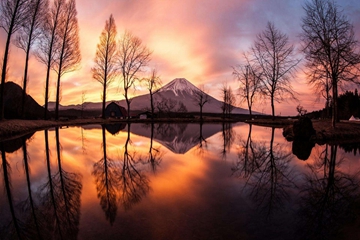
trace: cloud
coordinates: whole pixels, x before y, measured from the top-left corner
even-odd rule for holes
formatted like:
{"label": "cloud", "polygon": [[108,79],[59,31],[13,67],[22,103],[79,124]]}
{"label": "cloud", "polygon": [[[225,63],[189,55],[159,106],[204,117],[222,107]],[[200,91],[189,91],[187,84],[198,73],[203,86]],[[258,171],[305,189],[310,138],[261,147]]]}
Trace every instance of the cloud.
{"label": "cloud", "polygon": [[[239,63],[243,52],[249,48],[258,34],[264,30],[268,21],[272,21],[281,31],[289,36],[291,42],[297,45],[299,41],[299,34],[301,30],[301,18],[303,14],[302,4],[306,1],[268,0],[206,0],[201,1],[185,0],[164,1],[160,0],[121,0],[117,1],[105,0],[78,0],[77,3],[82,59],[80,70],[63,76],[63,95],[62,104],[80,103],[82,91],[86,90],[88,101],[100,101],[101,84],[92,79],[91,70],[99,37],[110,14],[114,15],[119,37],[126,30],[130,30],[134,35],[140,37],[145,45],[153,51],[150,67],[156,67],[164,84],[177,77],[185,77],[196,85],[203,84],[213,88],[209,92],[219,98],[220,94],[217,87],[221,87],[223,82],[227,82],[235,89],[237,84],[233,80],[231,67]],[[38,102],[43,103],[44,73],[44,67],[32,56],[31,65],[29,91]],[[11,51],[10,78],[20,83],[21,79],[24,59],[22,54],[12,44]],[[360,4],[354,0],[339,3],[344,7],[344,12],[349,14],[349,18],[354,24],[356,36],[360,39]],[[109,90],[108,99],[117,99],[122,98],[118,83],[114,83]],[[0,31],[0,52],[3,52],[5,41],[5,32]],[[303,79],[298,79],[303,92],[310,92]],[[134,94],[146,93],[139,91]],[[295,106],[292,113],[295,114]]]}

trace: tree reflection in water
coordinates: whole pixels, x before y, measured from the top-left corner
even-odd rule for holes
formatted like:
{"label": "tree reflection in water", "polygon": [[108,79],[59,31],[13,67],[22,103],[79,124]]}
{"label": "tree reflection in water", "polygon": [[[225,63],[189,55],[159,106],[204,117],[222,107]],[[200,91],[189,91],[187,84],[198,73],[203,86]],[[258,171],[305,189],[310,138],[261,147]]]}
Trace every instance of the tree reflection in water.
{"label": "tree reflection in water", "polygon": [[129,151],[130,136],[130,132],[131,124],[128,124],[127,135],[126,142],[124,148],[123,158],[120,162],[120,165],[122,165],[121,172],[120,170],[118,177],[120,186],[120,201],[125,209],[130,209],[132,205],[140,201],[142,197],[146,195],[150,189],[149,182],[148,178],[141,171],[137,169],[137,165],[141,162],[141,158],[136,156],[136,152],[134,150],[133,152]]}
{"label": "tree reflection in water", "polygon": [[[0,227],[0,235],[1,239],[17,239],[15,238],[21,239],[24,234],[25,230],[22,226],[24,225],[20,222],[20,221],[16,215],[15,211],[14,202],[14,198],[12,194],[11,183],[11,170],[9,162],[7,161],[5,147],[3,142],[1,142],[0,145],[1,154],[2,162],[2,167],[3,179],[5,191],[7,198],[11,215],[11,219],[8,223],[4,223],[4,225]],[[3,218],[2,221],[4,221]]]}
{"label": "tree reflection in water", "polygon": [[359,173],[353,174],[344,173],[340,167],[343,159],[337,159],[337,145],[325,145],[324,150],[318,154],[318,156],[313,163],[307,163],[310,172],[304,176],[305,182],[301,195],[300,208],[299,212],[301,217],[299,231],[303,239],[335,239],[342,238],[346,232],[342,228],[353,221],[355,217],[359,217],[359,211],[354,211],[354,209],[358,209],[360,202]]}
{"label": "tree reflection in water", "polygon": [[256,143],[252,141],[251,136],[252,126],[249,124],[249,133],[246,141],[242,142],[242,147],[238,154],[238,159],[235,165],[232,169],[233,173],[237,176],[245,179],[245,184],[244,189],[253,200],[260,211],[266,214],[266,217],[270,217],[274,210],[282,209],[286,201],[290,200],[290,195],[289,193],[292,189],[297,187],[294,181],[295,175],[289,167],[289,163],[292,158],[291,153],[287,153],[279,143],[274,145],[274,134],[275,128],[272,128],[270,143],[268,147],[265,143]]}
{"label": "tree reflection in water", "polygon": [[154,124],[152,121],[151,125],[151,129],[150,144],[148,157],[148,161],[150,164],[152,170],[154,174],[155,173],[157,168],[160,164],[164,153],[161,151],[160,147],[156,148],[153,146],[154,130]]}
{"label": "tree reflection in water", "polygon": [[35,203],[34,198],[34,194],[31,189],[30,169],[29,162],[30,157],[28,156],[26,138],[22,136],[22,147],[23,153],[24,169],[26,177],[28,196],[21,204],[22,214],[21,214],[24,220],[26,228],[29,230],[27,238],[32,239],[43,239],[42,235],[42,231],[39,229],[42,229],[44,225],[43,219],[44,219],[39,208]]}
{"label": "tree reflection in water", "polygon": [[231,123],[227,122],[222,122],[222,138],[223,142],[221,154],[223,160],[226,160],[227,156],[227,154],[230,150],[232,145],[234,142],[236,138],[236,135],[231,125]]}
{"label": "tree reflection in water", "polygon": [[105,127],[103,124],[102,129],[102,143],[103,157],[99,161],[94,164],[92,174],[95,178],[96,189],[98,198],[100,198],[100,204],[102,208],[105,213],[106,219],[110,222],[111,226],[114,223],[117,212],[117,203],[119,196],[118,190],[119,184],[119,180],[118,175],[119,167],[118,163],[108,157],[107,153],[106,144],[106,136]]}
{"label": "tree reflection in water", "polygon": [[[146,176],[143,174],[136,168],[138,164],[142,162],[140,157],[136,156],[136,152],[129,152],[130,138],[130,124],[128,124],[127,137],[124,147],[123,157],[118,161],[109,158],[106,148],[106,134],[104,125],[102,128],[102,134],[103,142],[102,146],[103,150],[103,158],[94,164],[94,169],[92,174],[95,178],[95,182],[98,195],[100,199],[100,205],[105,213],[106,219],[110,222],[111,226],[114,222],[116,217],[118,205],[119,202],[125,209],[129,209],[134,204],[141,200],[142,196],[146,195],[149,190],[149,182]],[[154,150],[151,143],[150,156],[149,162],[153,161],[153,164],[157,164],[156,162],[161,160],[160,156],[153,152]]]}
{"label": "tree reflection in water", "polygon": [[60,144],[59,135],[59,130],[57,127],[55,130],[56,137],[57,161],[58,168],[55,174],[51,173],[50,154],[47,129],[45,132],[45,147],[47,167],[48,177],[48,181],[39,188],[41,201],[41,209],[45,217],[47,223],[46,230],[46,237],[55,236],[60,239],[77,239],[78,229],[80,217],[80,207],[81,203],[80,200],[82,185],[81,181],[82,177],[79,173],[70,173],[64,170],[62,166],[61,153],[62,148]]}

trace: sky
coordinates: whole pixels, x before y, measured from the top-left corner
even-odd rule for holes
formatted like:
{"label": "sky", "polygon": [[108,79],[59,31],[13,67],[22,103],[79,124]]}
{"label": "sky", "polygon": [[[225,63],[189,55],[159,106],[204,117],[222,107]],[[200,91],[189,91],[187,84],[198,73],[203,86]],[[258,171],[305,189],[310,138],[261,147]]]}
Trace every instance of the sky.
{"label": "sky", "polygon": [[[176,78],[185,78],[197,86],[204,85],[209,94],[221,100],[220,88],[225,84],[230,85],[235,91],[239,86],[232,74],[232,68],[241,62],[243,52],[250,48],[257,35],[264,30],[268,21],[272,21],[279,30],[288,35],[291,44],[295,46],[298,58],[303,58],[299,49],[300,45],[299,38],[301,31],[301,19],[304,15],[303,6],[305,0],[171,0],[119,0],[115,1],[107,0],[76,0],[80,33],[80,41],[82,60],[78,70],[65,74],[62,78],[62,105],[80,104],[84,95],[86,101],[100,102],[102,85],[92,78],[91,69],[100,35],[110,14],[114,15],[119,38],[126,29],[142,40],[144,45],[153,51],[148,69],[156,68],[161,78],[163,85]],[[292,80],[292,86],[297,93],[298,101],[288,101],[275,104],[276,115],[297,115],[296,106],[299,104],[309,111],[321,109],[325,104],[321,101],[316,103],[316,96],[306,83],[303,67],[300,63],[296,78]],[[40,105],[44,105],[45,66],[37,61],[35,57],[31,55],[28,92]],[[13,81],[21,85],[25,58],[24,52],[12,44],[11,49],[8,76],[8,81]],[[337,1],[353,24],[357,39],[360,40],[360,1],[356,0]],[[108,91],[107,100],[119,100],[124,98],[119,82],[113,82]],[[269,102],[255,104],[254,110],[264,113],[271,114],[271,108]],[[5,30],[0,29],[0,53],[3,57],[5,41]],[[52,76],[50,100],[55,100],[55,73],[51,72]],[[134,96],[148,93],[145,88],[139,86],[129,94]],[[237,106],[246,107],[237,100]]]}

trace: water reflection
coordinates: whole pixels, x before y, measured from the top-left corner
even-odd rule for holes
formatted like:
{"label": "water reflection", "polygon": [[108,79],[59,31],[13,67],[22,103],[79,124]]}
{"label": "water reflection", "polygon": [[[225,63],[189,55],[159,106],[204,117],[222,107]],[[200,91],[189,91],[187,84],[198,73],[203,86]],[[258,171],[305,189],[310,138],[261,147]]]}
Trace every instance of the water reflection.
{"label": "water reflection", "polygon": [[223,122],[222,125],[222,148],[221,155],[223,160],[226,160],[227,156],[227,154],[230,150],[233,143],[236,138],[236,135],[231,125],[231,123],[225,122]]}
{"label": "water reflection", "polygon": [[55,128],[56,140],[56,145],[57,169],[55,169],[53,174],[51,167],[48,137],[48,132],[45,130],[45,146],[47,169],[47,181],[39,187],[40,207],[46,225],[45,228],[45,236],[51,236],[55,235],[60,237],[60,239],[77,239],[80,216],[80,206],[81,204],[80,199],[82,187],[82,183],[81,182],[82,178],[81,174],[67,171],[62,167],[62,148],[60,143],[59,128]]}
{"label": "water reflection", "polygon": [[160,147],[154,147],[153,140],[154,142],[154,123],[151,123],[151,128],[150,143],[148,155],[148,161],[150,164],[153,173],[155,173],[157,168],[160,164],[162,160],[164,153]]}
{"label": "water reflection", "polygon": [[[359,177],[360,164],[356,146],[314,145],[305,162],[291,154],[295,147],[283,138],[280,130],[244,124],[136,124],[117,126],[89,126],[82,128],[50,129],[10,142],[0,142],[1,159],[0,198],[0,239],[212,239],[329,239],[333,238],[356,239],[351,233],[359,235],[358,225],[360,200]],[[341,149],[352,150],[349,154]]]}
{"label": "water reflection", "polygon": [[334,145],[325,145],[324,149],[318,153],[318,155],[312,163],[306,164],[310,171],[305,176],[305,184],[302,186],[300,208],[299,213],[301,217],[301,233],[304,239],[338,239],[344,236],[345,233],[343,227],[349,224],[359,216],[360,193],[359,182],[359,172],[351,174],[345,172],[341,167],[344,159],[338,156],[338,146]]}
{"label": "water reflection", "polygon": [[111,226],[114,223],[117,211],[117,204],[119,197],[118,188],[119,184],[119,180],[117,172],[119,171],[119,164],[114,160],[109,158],[107,153],[106,144],[106,139],[105,126],[102,126],[102,150],[103,156],[99,161],[94,164],[92,174],[94,176],[97,193],[97,197],[100,199],[100,203],[101,207],[105,214],[106,219],[110,222]]}
{"label": "water reflection", "polygon": [[[102,142],[103,156],[99,161],[94,164],[92,174],[94,176],[98,198],[100,198],[100,204],[105,214],[106,218],[112,226],[115,220],[119,203],[126,209],[130,209],[132,205],[140,201],[143,196],[146,195],[150,188],[148,179],[136,166],[141,163],[141,156],[136,154],[136,152],[130,151],[129,146],[131,141],[130,138],[131,134],[130,133],[131,125],[129,124],[127,128],[127,136],[122,155],[119,159],[112,159],[108,157],[106,139],[106,134],[105,129],[109,131],[109,129],[118,129],[118,127],[102,126]],[[154,170],[156,164],[158,164],[160,160],[160,155],[157,155],[157,151],[152,145],[152,138],[149,153],[149,160]]]}
{"label": "water reflection", "polygon": [[264,142],[254,143],[251,138],[252,126],[249,124],[249,133],[246,141],[243,141],[242,146],[238,154],[238,160],[232,170],[234,174],[245,179],[246,181],[244,188],[257,206],[258,209],[266,214],[266,217],[270,217],[274,210],[279,210],[283,209],[284,204],[288,201],[290,196],[289,192],[295,188],[298,188],[294,180],[296,176],[288,164],[292,159],[292,155],[284,150],[282,144],[274,144],[274,136],[275,128],[271,128],[271,137],[270,142],[268,145]]}

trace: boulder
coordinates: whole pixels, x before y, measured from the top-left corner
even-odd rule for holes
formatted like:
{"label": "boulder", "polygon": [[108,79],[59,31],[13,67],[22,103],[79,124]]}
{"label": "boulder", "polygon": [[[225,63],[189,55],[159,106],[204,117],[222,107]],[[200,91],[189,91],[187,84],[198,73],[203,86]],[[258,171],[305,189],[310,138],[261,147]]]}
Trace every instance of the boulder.
{"label": "boulder", "polygon": [[311,119],[307,117],[302,117],[293,123],[293,133],[294,139],[301,140],[309,140],[312,136],[316,134],[316,132],[314,128],[313,127]]}

